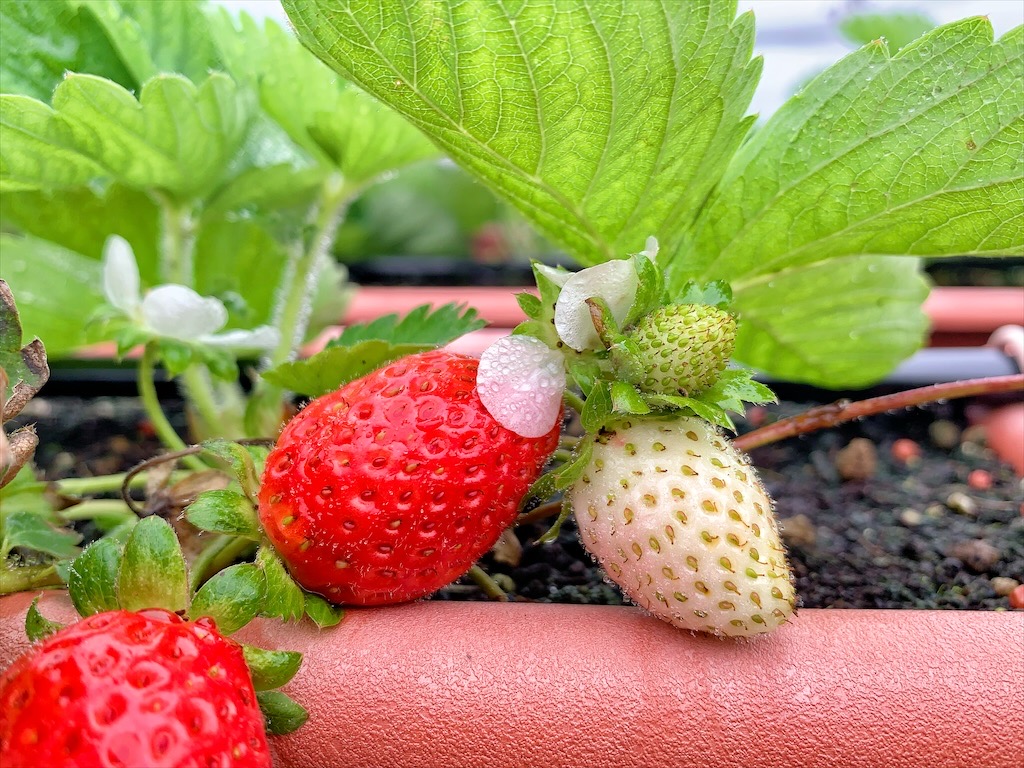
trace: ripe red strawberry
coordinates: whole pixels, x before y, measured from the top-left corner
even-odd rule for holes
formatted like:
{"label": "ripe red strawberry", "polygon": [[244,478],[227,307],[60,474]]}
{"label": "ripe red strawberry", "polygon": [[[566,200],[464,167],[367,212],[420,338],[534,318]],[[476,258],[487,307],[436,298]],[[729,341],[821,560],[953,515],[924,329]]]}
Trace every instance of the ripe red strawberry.
{"label": "ripe red strawberry", "polygon": [[58,632],[18,659],[0,678],[0,764],[7,768],[99,767],[271,766],[263,719],[240,645],[220,635],[211,619],[188,622],[161,608],[134,613],[118,610],[95,614]]}
{"label": "ripe red strawberry", "polygon": [[697,417],[678,416],[673,418],[637,418],[610,425],[593,438],[593,452],[586,470],[568,492],[584,545],[632,600],[665,621],[685,629],[732,636],[764,634],[787,620],[794,610],[795,599],[791,573],[779,537],[771,501],[748,462],[715,427]]}
{"label": "ripe red strawberry", "polygon": [[334,602],[355,605],[378,605],[412,600],[431,593],[464,574],[493,544],[515,517],[519,503],[558,443],[559,424],[539,438],[525,438],[501,426],[481,404],[476,388],[477,359],[438,350],[405,357],[312,402],[288,424],[267,460],[259,496],[259,514],[266,533],[298,583]]}

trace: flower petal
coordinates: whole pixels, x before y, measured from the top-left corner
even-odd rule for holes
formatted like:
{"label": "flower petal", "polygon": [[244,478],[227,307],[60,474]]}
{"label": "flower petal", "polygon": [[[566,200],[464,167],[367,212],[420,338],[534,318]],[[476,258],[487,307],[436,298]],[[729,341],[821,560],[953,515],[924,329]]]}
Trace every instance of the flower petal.
{"label": "flower petal", "polygon": [[565,283],[556,302],[554,320],[556,330],[560,338],[569,346],[578,351],[601,348],[601,342],[592,320],[589,308],[585,303],[587,299],[599,297],[607,303],[614,318],[620,322],[624,320],[636,295],[638,284],[638,276],[631,260],[613,260],[580,271],[572,275]]}
{"label": "flower petal", "polygon": [[105,297],[110,304],[131,316],[136,315],[140,302],[140,275],[132,247],[125,239],[117,235],[112,235],[106,240],[103,250],[103,289]]}
{"label": "flower petal", "polygon": [[645,244],[645,249],[641,252],[645,255],[652,261],[656,261],[660,248],[659,243],[656,237],[652,235],[647,238]]}
{"label": "flower petal", "polygon": [[201,296],[189,287],[167,283],[148,292],[142,302],[142,316],[149,329],[162,336],[185,341],[194,341],[220,330],[227,321],[227,311],[222,302],[215,298]]}
{"label": "flower petal", "polygon": [[243,350],[268,350],[276,347],[280,339],[280,332],[272,326],[263,325],[251,330],[232,330],[217,334],[200,337],[200,341],[208,345]]}
{"label": "flower petal", "polygon": [[561,420],[563,395],[566,381],[562,356],[537,339],[527,336],[506,336],[491,344],[482,354],[477,376],[477,388],[482,404],[502,426],[524,437],[533,438],[547,434]]}

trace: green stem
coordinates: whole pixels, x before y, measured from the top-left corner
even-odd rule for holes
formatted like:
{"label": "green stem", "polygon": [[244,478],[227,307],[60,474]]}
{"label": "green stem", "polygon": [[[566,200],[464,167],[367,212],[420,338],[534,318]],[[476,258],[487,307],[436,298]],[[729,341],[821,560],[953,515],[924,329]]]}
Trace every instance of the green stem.
{"label": "green stem", "polygon": [[[157,435],[167,448],[172,451],[186,450],[188,446],[178,435],[166,417],[159,403],[154,382],[154,360],[157,347],[152,342],[146,345],[138,365],[138,389],[143,406],[152,424]],[[208,468],[197,456],[187,456],[183,460],[186,465],[198,471]]]}
{"label": "green stem", "polygon": [[291,360],[305,337],[311,311],[311,297],[313,293],[321,261],[327,257],[352,194],[340,176],[332,175],[323,182],[319,203],[315,210],[313,233],[306,246],[292,249],[283,275],[272,320],[281,335],[277,348],[269,355],[268,364],[272,367]]}
{"label": "green stem", "polygon": [[97,499],[85,501],[62,510],[58,513],[61,519],[69,522],[73,521],[90,520],[99,516],[119,516],[127,520],[137,517],[122,500],[108,499]]}
{"label": "green stem", "polygon": [[[273,323],[280,333],[278,345],[263,362],[262,368],[272,368],[293,359],[306,335],[312,308],[311,300],[323,260],[329,257],[331,247],[354,190],[345,185],[341,176],[333,175],[324,180],[318,203],[311,212],[312,236],[307,240],[303,239],[296,242],[288,249],[288,259],[277,291],[273,313]],[[280,409],[284,390],[261,379],[257,383],[253,404],[247,426],[252,434],[276,433],[280,425]]]}
{"label": "green stem", "polygon": [[0,564],[0,595],[4,595],[33,590],[45,587],[59,586],[63,584],[53,565],[25,566],[8,567]]}
{"label": "green stem", "polygon": [[[103,476],[79,478],[65,478],[52,481],[51,487],[55,487],[57,492],[66,496],[87,496],[120,491],[126,477],[128,473],[119,473]],[[145,472],[134,476],[129,483],[129,488],[134,489],[144,487],[147,479]],[[181,479],[185,473],[173,473],[170,482],[174,483]],[[48,483],[38,483],[40,489],[47,487]]]}
{"label": "green stem", "polygon": [[161,214],[161,236],[160,271],[163,282],[175,283],[191,287],[194,282],[194,252],[196,237],[196,220],[194,211],[189,205],[177,203],[166,196],[159,196],[158,200]]}
{"label": "green stem", "polygon": [[509,598],[507,594],[495,580],[480,567],[477,565],[473,565],[468,573],[468,575],[485,594],[492,599],[503,602],[508,602]]}
{"label": "green stem", "polygon": [[564,394],[564,399],[566,404],[578,413],[582,413],[585,403],[585,401],[574,392],[570,390],[566,390]]}

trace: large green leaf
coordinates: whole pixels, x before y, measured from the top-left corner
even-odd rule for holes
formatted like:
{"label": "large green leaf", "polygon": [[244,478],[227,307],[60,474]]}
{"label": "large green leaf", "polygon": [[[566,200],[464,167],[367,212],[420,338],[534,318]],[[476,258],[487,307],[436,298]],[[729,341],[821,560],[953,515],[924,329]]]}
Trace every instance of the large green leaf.
{"label": "large green leaf", "polygon": [[198,86],[178,75],[160,75],[146,82],[138,99],[114,82],[90,75],[70,75],[55,89],[52,110],[40,102],[22,96],[2,96],[4,117],[0,124],[0,189],[51,188],[79,185],[95,178],[107,177],[140,189],[158,188],[182,200],[208,193],[225,174],[245,135],[251,107],[246,96],[226,75],[214,73]]}
{"label": "large green leaf", "polygon": [[0,76],[0,92],[26,95],[48,102],[54,89],[68,71],[85,72],[109,78],[129,88],[136,88],[139,84],[126,70],[118,55],[91,13],[75,10],[66,0],[4,0],[0,5]]}
{"label": "large green leaf", "polygon": [[1024,26],[1014,29],[993,45],[991,23],[979,17],[938,28],[891,57],[882,42],[865,46],[827,70],[779,110],[738,153],[696,227],[692,252],[679,252],[672,264],[675,283],[692,276],[740,281],[829,258],[860,254],[938,256],[1024,254],[1024,93],[1020,78],[1024,61]]}
{"label": "large green leaf", "polygon": [[203,3],[198,0],[67,0],[71,5],[82,7],[94,16],[125,65],[140,84],[160,73],[178,73],[193,80],[204,78],[215,58],[213,47],[201,10]]}
{"label": "large green leaf", "polygon": [[416,161],[438,155],[437,149],[405,120],[344,81],[318,60],[290,34],[269,19],[261,27],[244,14],[237,20],[221,9],[211,15],[211,27],[224,63],[234,76],[258,89],[262,107],[288,134],[294,141],[322,163],[339,168],[349,185],[356,186],[369,182],[381,174]]}
{"label": "large green leaf", "polygon": [[912,354],[920,345],[929,324],[920,307],[929,290],[917,259],[860,256],[822,262],[753,281],[737,294],[734,306],[741,318],[734,356],[737,360],[783,379],[839,388],[867,385],[883,377],[896,363]]}
{"label": "large green leaf", "polygon": [[440,4],[409,0],[384,4],[346,0],[283,0],[300,39],[339,72],[405,116],[459,162],[513,202],[540,229],[584,265],[639,251],[648,235],[657,234],[664,247],[674,250],[751,122],[743,118],[760,71],[760,60],[751,60],[754,21],[749,13],[736,19],[736,1],[605,0],[601,2],[457,0]]}
{"label": "large green leaf", "polygon": [[100,291],[102,283],[100,261],[33,237],[0,234],[0,262],[3,279],[7,280],[18,301],[22,325],[26,336],[44,338],[48,355],[52,358],[65,354],[86,342],[85,321],[104,300]]}
{"label": "large green leaf", "polygon": [[[100,192],[86,186],[51,191],[31,191],[11,192],[0,195],[0,224],[6,229],[33,236],[96,260],[101,259],[105,242],[114,233],[131,243],[144,284],[154,285],[158,274],[157,250],[160,233],[160,216],[158,206],[143,192],[119,185],[111,185]],[[21,258],[25,252],[12,253],[10,265],[4,253],[4,269],[21,270]]]}
{"label": "large green leaf", "polygon": [[71,129],[66,120],[47,105],[28,96],[0,94],[0,191],[66,187],[80,185],[104,174],[103,167],[72,145]]}

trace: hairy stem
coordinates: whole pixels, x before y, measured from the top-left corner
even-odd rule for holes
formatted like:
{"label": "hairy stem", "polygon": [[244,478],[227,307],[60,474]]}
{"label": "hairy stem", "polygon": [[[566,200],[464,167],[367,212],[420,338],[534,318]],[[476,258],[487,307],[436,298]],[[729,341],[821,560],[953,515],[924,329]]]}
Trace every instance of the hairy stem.
{"label": "hairy stem", "polygon": [[161,234],[160,255],[160,275],[163,282],[174,283],[192,287],[194,282],[194,252],[197,226],[194,210],[187,205],[178,203],[165,196],[159,196],[158,200],[160,211]]}
{"label": "hairy stem", "polygon": [[[137,371],[140,399],[157,435],[166,447],[173,452],[187,449],[187,445],[178,435],[164,413],[159,402],[154,381],[154,360],[156,353],[156,346],[152,342],[146,345],[139,362]],[[186,456],[183,460],[191,469],[204,470],[206,466],[197,456]]]}
{"label": "hairy stem", "polygon": [[582,413],[585,403],[583,399],[574,392],[570,390],[566,390],[563,395],[565,404],[574,410],[579,414]]}
{"label": "hairy stem", "polygon": [[[278,287],[273,314],[273,324],[281,334],[278,345],[263,362],[263,368],[271,368],[293,359],[306,335],[312,308],[312,297],[323,261],[328,257],[338,229],[354,191],[345,185],[341,176],[333,175],[323,183],[319,200],[311,212],[312,235],[307,239],[298,239],[288,250],[289,256]],[[258,381],[248,427],[252,434],[276,432],[279,426],[282,389],[262,379]]]}
{"label": "hairy stem", "polygon": [[69,522],[73,521],[90,520],[100,516],[120,517],[126,521],[137,517],[134,513],[122,500],[114,499],[96,499],[82,502],[62,510],[58,513],[62,520]]}
{"label": "hairy stem", "polygon": [[738,449],[746,451],[788,438],[830,427],[866,416],[879,414],[887,411],[922,405],[941,400],[1020,391],[1024,391],[1024,374],[1011,375],[937,384],[860,401],[841,401],[816,407],[805,412],[765,426],[738,437],[733,442]]}
{"label": "hairy stem", "polygon": [[507,594],[495,580],[480,567],[474,564],[467,574],[476,584],[489,598],[502,602],[508,602],[509,598]]}

